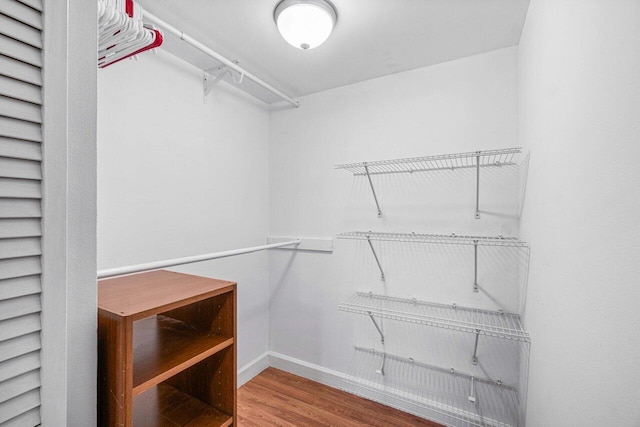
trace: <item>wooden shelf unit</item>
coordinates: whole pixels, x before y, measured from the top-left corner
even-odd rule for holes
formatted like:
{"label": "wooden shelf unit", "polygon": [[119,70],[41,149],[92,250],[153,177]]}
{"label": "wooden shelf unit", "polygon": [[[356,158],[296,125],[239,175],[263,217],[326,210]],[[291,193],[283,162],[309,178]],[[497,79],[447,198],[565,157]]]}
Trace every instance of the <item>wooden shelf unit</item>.
{"label": "wooden shelf unit", "polygon": [[236,426],[236,283],[166,271],[158,271],[112,279],[100,280],[98,286],[98,323],[99,345],[98,370],[99,426],[149,427],[162,426]]}

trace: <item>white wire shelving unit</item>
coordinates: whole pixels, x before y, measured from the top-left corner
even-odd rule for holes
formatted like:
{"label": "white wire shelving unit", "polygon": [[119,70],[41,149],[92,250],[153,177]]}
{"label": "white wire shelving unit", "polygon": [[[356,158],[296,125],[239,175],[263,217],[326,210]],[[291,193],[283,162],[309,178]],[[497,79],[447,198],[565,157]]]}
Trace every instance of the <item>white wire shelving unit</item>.
{"label": "white wire shelving unit", "polygon": [[[410,411],[451,427],[515,427],[519,426],[521,408],[517,386],[504,384],[499,380],[483,378],[452,370],[425,364],[411,359],[356,346],[352,363],[353,369],[346,378],[347,390],[371,399],[373,391],[374,400],[406,410],[405,405],[395,404],[389,398],[414,405],[420,410]],[[384,375],[377,374],[375,367],[384,365]]]}
{"label": "white wire shelving unit", "polygon": [[341,169],[350,172],[355,176],[367,176],[378,212],[378,217],[382,217],[382,212],[371,176],[376,175],[413,173],[476,168],[476,205],[475,218],[480,219],[479,201],[480,197],[480,168],[498,167],[518,165],[518,157],[522,152],[522,147],[489,150],[406,158],[334,165],[334,169]]}
{"label": "white wire shelving unit", "polygon": [[[530,345],[531,341],[518,313],[473,308],[363,292],[358,292],[337,307],[341,311],[369,317],[379,334],[382,351],[356,347],[351,372],[346,379],[350,391],[452,427],[519,427],[524,419]],[[383,215],[375,185],[382,175],[440,172],[444,174],[457,169],[475,169],[475,218],[480,219],[480,199],[481,169],[520,166],[521,147],[335,165],[335,169],[345,170],[358,177],[366,177],[378,212],[378,218]],[[475,375],[463,373],[453,368],[442,368],[392,354],[385,341],[384,320],[389,320],[465,333],[476,339],[469,342],[470,364],[466,365]],[[387,246],[379,242],[411,244],[461,245],[473,247],[474,276],[473,291],[478,293],[478,259],[479,247],[503,248],[520,252],[514,259],[528,259],[529,247],[527,243],[513,236],[492,236],[355,231],[337,234],[337,239],[366,241],[375,259],[382,281],[385,281],[385,273],[377,251]],[[456,352],[464,348],[466,337],[454,338]],[[497,374],[504,375],[510,384],[505,384],[498,378],[486,378]],[[480,352],[481,361],[477,360],[479,340],[486,341]],[[457,353],[450,363],[462,363]],[[447,335],[433,330],[434,336]],[[436,353],[434,361],[444,355]]]}
{"label": "white wire shelving unit", "polygon": [[483,236],[431,234],[403,233],[353,231],[340,233],[335,237],[338,239],[367,241],[374,257],[381,274],[381,280],[385,281],[385,273],[375,248],[372,242],[379,241],[424,244],[438,244],[461,245],[473,246],[474,250],[474,268],[473,291],[479,292],[478,277],[478,246],[487,246],[511,248],[522,248],[528,251],[528,244],[515,237],[505,236]]}
{"label": "white wire shelving unit", "polygon": [[128,266],[99,270],[97,273],[97,279],[104,279],[133,274],[150,271],[152,271],[205,261],[229,257],[251,253],[271,249],[290,247],[297,248],[301,243],[300,239],[294,239],[275,243],[239,249],[204,254],[179,258],[176,258]]}

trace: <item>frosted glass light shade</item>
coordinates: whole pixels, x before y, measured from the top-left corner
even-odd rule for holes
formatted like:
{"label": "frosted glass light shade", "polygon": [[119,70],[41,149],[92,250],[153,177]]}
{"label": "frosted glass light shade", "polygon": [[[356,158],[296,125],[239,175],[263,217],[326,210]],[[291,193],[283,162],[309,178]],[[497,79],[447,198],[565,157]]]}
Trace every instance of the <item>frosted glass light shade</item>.
{"label": "frosted glass light shade", "polygon": [[283,0],[275,9],[274,16],[279,32],[286,41],[293,46],[300,49],[312,49],[320,45],[327,40],[331,33],[336,21],[337,15],[332,5],[323,0]]}

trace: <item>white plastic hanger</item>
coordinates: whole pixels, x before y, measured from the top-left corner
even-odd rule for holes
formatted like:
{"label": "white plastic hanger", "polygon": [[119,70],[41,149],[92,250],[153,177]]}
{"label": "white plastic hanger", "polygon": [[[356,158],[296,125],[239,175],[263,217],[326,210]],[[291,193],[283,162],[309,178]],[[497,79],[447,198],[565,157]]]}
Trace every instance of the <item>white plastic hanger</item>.
{"label": "white plastic hanger", "polygon": [[98,66],[105,67],[109,65],[147,49],[157,47],[163,40],[158,38],[161,34],[156,30],[145,27],[142,20],[145,10],[139,5],[130,1],[132,17],[127,14],[127,0],[98,0],[99,35],[98,52]]}

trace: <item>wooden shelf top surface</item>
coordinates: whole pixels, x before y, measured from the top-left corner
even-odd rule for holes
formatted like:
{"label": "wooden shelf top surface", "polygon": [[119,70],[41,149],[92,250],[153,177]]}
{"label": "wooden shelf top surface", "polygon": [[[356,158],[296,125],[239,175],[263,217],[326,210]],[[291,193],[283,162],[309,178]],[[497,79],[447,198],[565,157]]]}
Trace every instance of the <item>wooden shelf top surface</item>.
{"label": "wooden shelf top surface", "polygon": [[98,285],[98,308],[122,317],[131,317],[135,320],[149,316],[209,298],[232,290],[235,283],[227,281],[162,270],[110,279],[99,280]]}
{"label": "wooden shelf top surface", "polygon": [[134,404],[134,426],[151,427],[180,427],[184,426],[195,427],[227,427],[232,425],[233,417],[220,411],[209,405],[164,383],[163,383],[135,397]]}

